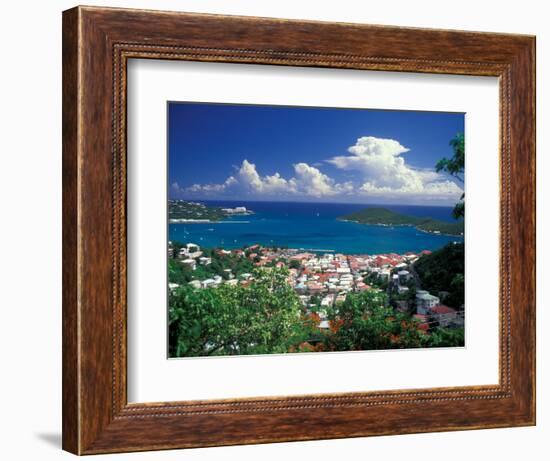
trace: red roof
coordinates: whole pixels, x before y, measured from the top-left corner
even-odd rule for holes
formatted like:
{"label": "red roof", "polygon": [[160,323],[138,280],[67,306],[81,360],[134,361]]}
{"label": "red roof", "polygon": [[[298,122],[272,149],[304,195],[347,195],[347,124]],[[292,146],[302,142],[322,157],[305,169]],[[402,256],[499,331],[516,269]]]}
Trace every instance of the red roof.
{"label": "red roof", "polygon": [[438,305],[430,309],[433,314],[455,314],[456,310],[444,305]]}
{"label": "red roof", "polygon": [[417,329],[421,331],[427,332],[429,328],[428,315],[416,314],[413,317],[420,323],[417,325]]}
{"label": "red roof", "polygon": [[428,320],[428,315],[419,314],[415,314],[413,317],[419,321],[422,322],[427,322]]}

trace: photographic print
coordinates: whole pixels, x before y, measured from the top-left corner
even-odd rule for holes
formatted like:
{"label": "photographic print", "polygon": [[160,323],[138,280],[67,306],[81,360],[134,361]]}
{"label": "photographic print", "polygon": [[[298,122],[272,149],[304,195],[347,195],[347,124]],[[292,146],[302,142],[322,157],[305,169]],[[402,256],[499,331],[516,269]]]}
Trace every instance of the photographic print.
{"label": "photographic print", "polygon": [[464,231],[465,202],[464,187],[465,130],[463,113],[175,102],[168,102],[168,207],[167,266],[169,335],[168,356],[173,358],[321,352],[338,352],[464,346]]}

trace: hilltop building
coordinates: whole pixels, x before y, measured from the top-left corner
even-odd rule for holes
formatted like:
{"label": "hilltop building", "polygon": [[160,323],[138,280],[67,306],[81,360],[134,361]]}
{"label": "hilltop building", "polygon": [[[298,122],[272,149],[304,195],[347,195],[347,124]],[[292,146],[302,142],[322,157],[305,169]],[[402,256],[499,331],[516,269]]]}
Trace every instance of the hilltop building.
{"label": "hilltop building", "polygon": [[189,258],[194,259],[199,257],[204,253],[200,250],[200,246],[196,244],[192,243],[188,243],[183,247],[179,250],[178,256],[180,259],[184,259]]}
{"label": "hilltop building", "polygon": [[436,296],[431,295],[428,291],[424,290],[417,290],[416,294],[417,314],[422,315],[428,315],[430,310],[430,309],[434,307],[440,303],[440,299]]}

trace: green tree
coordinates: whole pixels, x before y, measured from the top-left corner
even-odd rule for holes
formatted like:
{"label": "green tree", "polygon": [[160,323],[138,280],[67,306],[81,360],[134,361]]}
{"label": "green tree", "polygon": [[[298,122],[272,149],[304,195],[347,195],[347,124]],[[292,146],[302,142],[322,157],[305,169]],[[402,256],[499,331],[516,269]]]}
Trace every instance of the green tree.
{"label": "green tree", "polygon": [[[437,172],[445,171],[446,172],[464,184],[464,172],[465,150],[465,141],[463,133],[458,133],[449,143],[453,151],[453,156],[449,159],[445,157],[438,161],[435,168]],[[465,209],[465,196],[463,192],[459,202],[455,206],[453,212],[453,216],[457,219],[464,217]]]}
{"label": "green tree", "polygon": [[382,279],[378,273],[372,272],[368,274],[363,278],[364,283],[380,289],[385,291],[388,287],[388,282],[384,279]]}
{"label": "green tree", "polygon": [[187,283],[193,279],[193,271],[189,267],[182,264],[179,260],[173,259],[168,259],[168,278],[171,283],[175,283],[181,285]]}
{"label": "green tree", "polygon": [[287,352],[290,348],[308,339],[313,327],[301,318],[301,304],[298,296],[288,283],[288,269],[263,268],[254,270],[254,279],[249,287],[222,285],[216,288],[194,289],[188,286],[183,286],[169,295],[169,342],[170,356],[196,356],[277,353]]}
{"label": "green tree", "polygon": [[418,331],[417,324],[407,314],[395,313],[392,308],[387,307],[387,298],[384,293],[369,290],[359,293],[349,293],[344,302],[334,307],[329,311],[328,316],[333,325],[332,334],[326,336],[328,350],[344,351],[351,350],[370,350],[420,347],[426,342],[425,334]]}
{"label": "green tree", "polygon": [[301,268],[301,264],[300,261],[296,260],[291,260],[289,266],[291,268],[295,269],[299,269]]}
{"label": "green tree", "polygon": [[436,327],[431,333],[428,338],[427,345],[430,347],[464,347],[464,328],[452,329],[448,328]]}
{"label": "green tree", "polygon": [[414,268],[419,277],[422,287],[427,290],[437,295],[441,291],[446,291],[450,293],[445,300],[445,304],[457,309],[460,309],[464,303],[464,275],[465,271],[464,258],[464,243],[449,243],[440,249],[428,255],[424,255],[414,263]]}

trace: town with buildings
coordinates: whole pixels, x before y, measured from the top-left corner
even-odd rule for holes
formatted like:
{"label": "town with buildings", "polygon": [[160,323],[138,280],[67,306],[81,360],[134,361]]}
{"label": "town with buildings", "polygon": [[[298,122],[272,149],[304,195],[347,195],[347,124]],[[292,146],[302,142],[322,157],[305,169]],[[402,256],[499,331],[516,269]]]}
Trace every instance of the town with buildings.
{"label": "town with buildings", "polygon": [[[186,268],[191,275],[188,284],[197,289],[214,288],[223,284],[248,286],[254,279],[252,267],[287,267],[289,272],[288,281],[299,296],[305,311],[315,311],[319,318],[318,329],[330,329],[325,310],[344,301],[349,293],[373,290],[386,293],[391,307],[399,312],[408,314],[415,319],[419,330],[427,333],[432,325],[445,328],[464,328],[464,305],[450,307],[444,303],[448,293],[444,291],[432,293],[423,288],[414,265],[423,255],[430,255],[431,251],[426,250],[419,253],[363,255],[348,255],[328,252],[320,253],[284,248],[268,248],[256,244],[240,249],[217,249],[204,251],[196,243],[178,244],[168,242],[168,256]],[[224,257],[242,263],[237,270],[223,266]],[[218,261],[217,272],[209,270],[214,258]],[[169,290],[176,290],[180,285],[170,280]],[[202,276],[193,276],[201,272]]]}

